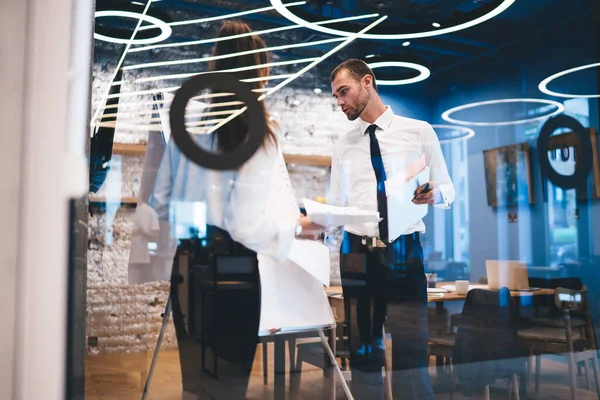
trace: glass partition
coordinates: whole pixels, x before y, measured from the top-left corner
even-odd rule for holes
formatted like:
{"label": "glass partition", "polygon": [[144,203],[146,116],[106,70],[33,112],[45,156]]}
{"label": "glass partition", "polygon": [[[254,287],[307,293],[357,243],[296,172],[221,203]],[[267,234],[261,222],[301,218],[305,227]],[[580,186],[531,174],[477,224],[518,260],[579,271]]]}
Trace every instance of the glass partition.
{"label": "glass partition", "polygon": [[494,399],[535,394],[543,399],[594,398],[599,397],[596,331],[599,319],[600,182],[597,6],[593,1],[516,2],[512,1],[442,2],[264,2],[236,0],[221,4],[207,1],[98,1],[96,5],[91,110],[90,179],[87,262],[86,397],[225,399],[347,398],[362,399],[428,399],[478,395]]}

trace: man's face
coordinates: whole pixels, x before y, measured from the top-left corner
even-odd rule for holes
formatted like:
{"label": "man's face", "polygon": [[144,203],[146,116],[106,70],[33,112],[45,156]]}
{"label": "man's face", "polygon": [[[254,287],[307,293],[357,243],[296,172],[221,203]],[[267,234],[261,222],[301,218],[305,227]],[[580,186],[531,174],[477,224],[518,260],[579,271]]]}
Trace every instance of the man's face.
{"label": "man's face", "polygon": [[[337,103],[338,105],[346,115],[348,119],[352,121],[356,119],[360,116],[370,100],[369,93],[366,87],[362,81],[356,81],[346,69],[340,71],[331,83],[333,97],[337,99]],[[364,80],[368,78],[363,78]]]}

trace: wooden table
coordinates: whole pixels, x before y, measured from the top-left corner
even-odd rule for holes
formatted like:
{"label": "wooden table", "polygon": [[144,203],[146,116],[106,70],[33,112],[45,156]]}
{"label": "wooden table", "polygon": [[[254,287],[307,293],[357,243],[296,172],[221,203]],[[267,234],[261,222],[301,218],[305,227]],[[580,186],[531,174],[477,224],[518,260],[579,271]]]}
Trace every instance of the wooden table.
{"label": "wooden table", "polygon": [[[443,310],[444,302],[449,301],[465,301],[467,294],[459,294],[455,292],[449,292],[447,293],[443,293],[443,297],[434,297],[428,296],[428,303],[436,303],[436,309]],[[544,295],[554,295],[555,291],[554,289],[542,289],[532,291],[510,291],[511,297],[526,297]],[[342,286],[331,286],[326,288],[327,295],[333,298],[343,298]],[[439,282],[435,284],[437,288],[447,285],[453,285],[453,282]],[[482,286],[483,289],[487,285],[483,285],[474,283],[469,283],[472,285]]]}
{"label": "wooden table", "polygon": [[[463,301],[467,298],[467,294],[459,294],[455,292],[450,292],[446,293],[443,293],[443,297],[437,297],[428,296],[428,303],[435,303],[437,312],[442,312],[444,308],[444,302],[449,301]],[[510,291],[511,297],[527,297],[543,295],[554,295],[555,291],[554,289],[545,289],[541,288],[533,291]],[[447,285],[453,285],[453,282],[436,282],[436,288],[440,288]],[[470,285],[475,285],[479,286],[483,289],[487,288],[487,285],[478,284],[476,283],[470,282]]]}
{"label": "wooden table", "polygon": [[[428,297],[428,302],[438,303],[440,302],[442,303],[446,301],[456,301],[465,300],[467,295],[465,294],[459,294],[455,292],[450,292],[448,293],[444,293],[444,297]],[[525,297],[541,295],[554,295],[555,291],[554,289],[538,289],[540,290],[528,291],[510,291],[511,297]],[[454,282],[436,282],[436,288],[440,288],[447,285],[454,285]],[[487,285],[478,284],[476,283],[470,282],[470,285],[482,286],[482,288],[487,288]]]}
{"label": "wooden table", "polygon": [[[541,289],[533,291],[510,291],[512,297],[521,297],[541,295],[553,295],[556,291],[553,289]],[[466,294],[458,294],[454,292],[450,292],[448,293],[444,293],[444,297],[440,297],[428,298],[428,302],[434,302],[455,301],[466,300]],[[331,286],[325,288],[328,296],[334,297],[338,297],[343,296],[342,286]],[[438,282],[435,287],[440,288],[446,285],[453,285],[453,282]],[[472,285],[481,285],[474,283],[469,283]]]}

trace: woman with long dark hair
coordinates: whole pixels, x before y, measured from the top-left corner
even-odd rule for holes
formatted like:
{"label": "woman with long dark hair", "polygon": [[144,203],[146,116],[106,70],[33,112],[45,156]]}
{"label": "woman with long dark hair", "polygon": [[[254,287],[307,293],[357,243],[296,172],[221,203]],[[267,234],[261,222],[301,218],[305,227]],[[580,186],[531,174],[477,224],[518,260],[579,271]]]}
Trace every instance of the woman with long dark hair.
{"label": "woman with long dark hair", "polygon": [[[184,157],[173,141],[169,142],[157,176],[152,203],[160,219],[173,222],[173,215],[168,215],[175,202],[202,203],[206,206],[207,237],[195,249],[196,264],[209,266],[191,285],[180,273],[182,266],[172,274],[171,297],[181,363],[185,399],[204,398],[208,391],[215,399],[244,399],[257,344],[260,315],[260,283],[257,266],[257,253],[281,260],[286,258],[294,238],[301,230],[311,230],[316,227],[297,210],[291,209],[274,217],[266,208],[272,175],[281,171],[277,164],[282,160],[275,131],[277,127],[271,120],[264,103],[259,102],[267,126],[262,145],[250,159],[236,170],[224,171],[209,170],[194,164]],[[227,72],[244,82],[251,89],[263,89],[269,72],[266,45],[244,22],[226,21],[220,28],[212,56],[221,56],[244,52],[241,56],[217,58],[210,63],[210,71],[235,70]],[[249,118],[246,111],[209,135],[194,135],[197,145],[208,151],[226,154],[231,152],[247,140],[249,132]],[[237,100],[233,97],[215,97],[212,104]],[[221,282],[216,270],[229,272],[229,279]],[[217,88],[210,88],[214,92],[222,92]],[[218,110],[228,110],[220,104]],[[233,35],[236,39],[224,39]]]}

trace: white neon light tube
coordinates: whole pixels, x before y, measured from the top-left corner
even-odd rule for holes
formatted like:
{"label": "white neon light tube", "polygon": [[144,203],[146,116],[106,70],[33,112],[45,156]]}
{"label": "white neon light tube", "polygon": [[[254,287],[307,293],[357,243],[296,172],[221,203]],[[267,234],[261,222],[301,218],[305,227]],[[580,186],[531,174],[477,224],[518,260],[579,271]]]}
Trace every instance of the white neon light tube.
{"label": "white neon light tube", "polygon": [[269,89],[266,93],[259,97],[259,101],[263,100],[267,96],[272,94],[289,83],[297,78],[330,56],[350,43],[358,37],[363,33],[366,32],[386,19],[387,19],[387,16],[383,16],[354,35],[345,39],[344,41],[317,59],[297,72],[291,77],[282,82],[273,88]]}
{"label": "white neon light tube", "polygon": [[201,58],[179,60],[165,61],[132,65],[123,67],[123,70],[128,70],[148,68],[164,66],[179,65],[186,64],[207,62],[216,60],[236,57],[245,55],[295,48],[307,47],[343,41],[347,38],[336,38],[310,42],[284,45],[240,52],[227,54],[216,56],[212,56]]}
{"label": "white neon light tube", "polygon": [[[330,56],[356,39],[361,34],[371,29],[386,19],[388,16],[383,16],[356,34],[346,39],[341,43],[337,45],[337,46],[321,56],[317,59],[297,72],[291,77],[282,82],[273,88],[269,89],[257,99],[260,101],[264,100],[268,96],[274,93],[288,84]],[[208,133],[212,133],[228,122],[244,112],[247,107],[244,107],[221,123],[210,129]]]}
{"label": "white neon light tube", "polygon": [[[124,112],[107,114],[101,115],[102,119],[109,118],[121,117],[123,118],[138,117],[142,115],[153,114],[157,111],[147,111],[145,112],[141,112],[137,113],[133,112],[127,113],[129,112]],[[235,110],[225,110],[223,111],[217,111],[209,112],[195,113],[189,114],[185,116],[186,118],[205,117],[212,116],[227,115],[231,114],[235,112]],[[160,118],[154,118],[149,120],[152,122],[156,122],[160,121]]]}
{"label": "white neon light tube", "polygon": [[[198,75],[216,72],[216,73],[239,72],[258,69],[297,64],[308,63],[317,59],[317,56],[312,58],[307,58],[295,60],[282,61],[249,66],[227,69],[216,71],[204,71],[188,73],[163,75],[144,78],[139,78],[134,81],[134,83],[143,83],[162,80],[177,79],[183,79]],[[122,84],[122,81],[115,81],[112,85],[118,85]]]}
{"label": "white neon light tube", "polygon": [[[185,110],[192,110],[208,108],[213,108],[230,106],[235,105],[243,105],[244,103],[240,101],[229,101],[231,102],[213,103],[192,104],[188,104]],[[164,104],[167,100],[158,100],[154,102],[147,102],[128,104],[122,104],[121,107],[125,109],[134,105],[136,106],[141,105],[145,106],[147,105],[151,106],[155,104]],[[104,108],[109,109],[118,108],[120,105],[110,105]],[[151,114],[157,111],[144,111],[140,113],[146,113]],[[190,100],[195,100],[201,97],[194,97]],[[165,108],[166,111],[170,108]]]}
{"label": "white neon light tube", "polygon": [[[175,91],[181,87],[179,86],[174,86],[176,87],[160,88],[139,91],[135,91],[123,93],[115,94],[108,96],[108,98],[116,98],[134,96],[140,95],[153,94],[159,92],[164,92]],[[211,94],[201,95],[193,99],[206,98],[213,98],[220,97],[233,96],[235,93],[209,93]],[[253,92],[258,93],[263,93],[269,89],[263,88],[257,89],[252,89]]]}
{"label": "white neon light tube", "polygon": [[[516,0],[504,0],[497,7],[485,14],[472,20],[453,26],[446,27],[441,29],[436,27],[434,30],[428,31],[410,33],[392,34],[361,34],[358,38],[365,39],[373,39],[378,40],[386,39],[391,40],[408,39],[412,39],[442,35],[458,31],[472,27],[485,22],[500,14],[510,7]],[[285,7],[281,0],[270,0],[271,3],[280,14],[292,22],[313,30],[332,35],[344,36],[349,37],[356,33],[346,31],[328,28],[324,27],[303,19],[293,13]]]}
{"label": "white neon light tube", "polygon": [[600,94],[573,94],[561,93],[548,89],[548,84],[554,80],[561,77],[572,73],[591,68],[600,67],[600,63],[592,63],[569,69],[559,72],[548,77],[539,83],[538,87],[540,91],[546,94],[553,96],[565,98],[600,98]]}
{"label": "white neon light tube", "polygon": [[[91,120],[91,126],[93,129],[93,125],[97,118],[99,114],[104,112],[104,108],[107,100],[109,96],[111,85],[109,85],[105,95],[102,97],[98,107],[97,107],[93,117]],[[125,57],[131,46],[131,42],[127,43],[122,55],[117,64],[114,72],[111,79],[111,83],[114,80],[125,58]],[[142,19],[139,19],[133,32],[130,40],[134,39],[142,23]],[[146,15],[147,12],[153,0],[148,0],[148,1],[141,15]]]}
{"label": "white neon light tube", "polygon": [[261,77],[252,78],[244,79],[240,80],[243,82],[249,83],[265,81],[274,80],[284,79],[288,78],[294,74],[282,74],[280,75],[272,75]]}
{"label": "white neon light tube", "polygon": [[[195,24],[226,19],[234,18],[242,16],[247,15],[273,10],[274,8],[272,5],[267,7],[259,8],[260,9],[248,10],[244,11],[220,16],[209,17],[205,18],[192,20],[171,22],[166,25],[173,26],[179,26],[191,24]],[[302,5],[306,4],[306,1],[301,1],[299,2],[289,3],[284,5],[284,7],[290,7],[295,6]],[[154,26],[144,26],[138,30],[145,30],[154,29]]]}
{"label": "white neon light tube", "polygon": [[[137,47],[129,51],[132,52],[138,52],[161,48],[176,47],[197,45],[206,44],[222,41],[236,39],[256,35],[260,35],[278,32],[295,29],[303,28],[303,25],[291,25],[286,26],[250,32],[223,37],[190,41],[174,43],[167,43],[152,45]],[[317,25],[323,25],[332,24],[370,18],[375,18],[380,14],[366,14],[362,15],[335,19],[314,23]]]}

